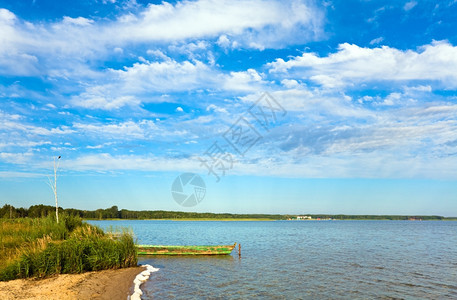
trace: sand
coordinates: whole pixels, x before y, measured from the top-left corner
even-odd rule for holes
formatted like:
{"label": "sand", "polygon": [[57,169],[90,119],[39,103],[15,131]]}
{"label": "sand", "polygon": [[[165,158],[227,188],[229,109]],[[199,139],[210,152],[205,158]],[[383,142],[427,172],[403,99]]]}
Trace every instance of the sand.
{"label": "sand", "polygon": [[21,279],[4,282],[0,282],[0,299],[4,300],[9,299],[58,299],[62,300],[73,299],[120,299],[125,300],[133,291],[133,281],[136,275],[146,269],[142,267],[129,268],[116,270],[107,270],[95,272],[90,272],[82,274],[64,274],[42,279]]}

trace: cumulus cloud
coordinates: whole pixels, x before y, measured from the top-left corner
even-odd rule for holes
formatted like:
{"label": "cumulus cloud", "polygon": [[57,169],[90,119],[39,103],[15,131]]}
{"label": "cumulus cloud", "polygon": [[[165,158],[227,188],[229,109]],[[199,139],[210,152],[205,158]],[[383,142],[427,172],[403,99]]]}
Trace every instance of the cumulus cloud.
{"label": "cumulus cloud", "polygon": [[[261,80],[262,74],[255,70],[231,72],[221,72],[211,48],[218,43],[220,47],[264,49],[270,47],[283,47],[287,45],[314,39],[321,33],[323,18],[323,12],[310,1],[285,2],[272,0],[226,1],[200,0],[196,1],[183,1],[173,4],[165,2],[144,7],[139,5],[112,20],[104,19],[66,16],[56,22],[26,22],[7,9],[0,9],[0,75],[17,76],[38,76],[59,88],[62,93],[72,92],[70,105],[90,109],[117,110],[123,107],[134,107],[145,101],[153,101],[158,93],[176,92],[196,89],[227,90],[246,92],[261,88],[266,83]],[[119,59],[132,57],[131,46],[144,45],[145,41],[150,44],[152,50],[146,51],[149,56],[140,57],[137,62],[120,70],[99,68],[98,63],[114,53]],[[183,60],[175,60],[168,57],[164,48],[174,54],[188,56]]]}
{"label": "cumulus cloud", "polygon": [[212,111],[225,114],[228,114],[228,112],[225,108],[218,106],[215,105],[215,104],[211,104],[207,106],[206,111]]}
{"label": "cumulus cloud", "polygon": [[[295,36],[294,40],[298,39],[309,40],[315,38],[321,31],[323,15],[311,2],[296,1],[292,2],[250,0],[246,1],[221,1],[201,0],[199,1],[183,1],[173,5],[165,2],[157,5],[151,4],[139,16],[128,21],[116,28],[118,39],[126,40],[157,41],[184,40],[182,39],[222,36],[229,34],[237,37],[238,41],[248,47],[252,43],[263,44],[263,47],[276,46],[280,43],[288,43],[293,41],[287,41],[291,36]],[[289,33],[300,29],[302,35],[293,35]],[[286,40],[283,35],[287,35]]]}
{"label": "cumulus cloud", "polygon": [[225,76],[224,85],[225,90],[239,91],[252,91],[259,90],[260,85],[265,84],[262,78],[262,74],[258,73],[255,69],[249,69],[246,71],[234,72],[230,72],[230,76]]}
{"label": "cumulus cloud", "polygon": [[166,60],[168,61],[156,62],[136,63],[131,67],[127,67],[122,70],[113,70],[112,72],[117,75],[120,81],[124,83],[124,90],[129,91],[152,91],[156,92],[189,90],[197,88],[206,83],[211,84],[214,80],[212,79],[213,71],[206,65],[200,61],[192,62],[188,61],[178,62],[174,60]]}
{"label": "cumulus cloud", "polygon": [[337,52],[321,58],[316,53],[306,53],[286,61],[279,59],[267,65],[271,73],[291,72],[304,79],[309,79],[323,86],[332,87],[351,85],[362,82],[385,81],[404,81],[425,80],[440,83],[441,87],[457,88],[457,48],[445,40],[420,47],[417,51],[409,50],[404,51],[386,46],[378,48],[364,48],[356,45],[344,43],[340,45]]}
{"label": "cumulus cloud", "polygon": [[223,72],[215,66],[197,60],[191,61],[186,60],[179,62],[166,56],[160,51],[152,51],[148,54],[164,58],[159,61],[144,61],[135,63],[130,67],[117,70],[111,69],[105,72],[104,80],[108,83],[86,87],[85,91],[73,97],[71,102],[74,106],[94,109],[115,110],[127,106],[138,107],[141,102],[147,102],[164,101],[159,97],[151,98],[151,95],[159,95],[166,93],[200,90],[205,90],[239,92],[245,93],[263,89],[269,83],[262,78],[266,75],[251,68],[245,71],[231,72]]}
{"label": "cumulus cloud", "polygon": [[[198,0],[200,1],[182,1],[173,5],[169,3],[151,4],[135,14],[129,13],[120,16],[114,20],[93,20],[82,17],[73,18],[66,16],[60,21],[52,23],[32,23],[19,20],[11,11],[1,8],[0,13],[0,69],[14,70],[7,61],[20,62],[36,58],[50,69],[68,60],[74,64],[78,63],[80,58],[90,59],[105,55],[108,49],[121,49],[128,44],[149,42],[158,43],[197,40],[187,44],[187,51],[204,48],[206,42],[200,39],[213,39],[219,37],[221,45],[225,43],[222,37],[230,35],[234,40],[231,45],[259,48],[279,47],[294,43],[315,39],[321,32],[323,13],[310,2],[304,1],[287,2],[268,0],[228,1]],[[29,75],[36,74],[37,70],[33,68],[33,61],[29,61],[18,75]],[[47,73],[45,69],[39,71]]]}
{"label": "cumulus cloud", "polygon": [[224,34],[220,36],[217,41],[217,45],[218,45],[223,48],[227,48],[230,47],[231,44],[229,38],[228,39],[227,35]]}
{"label": "cumulus cloud", "polygon": [[[170,59],[163,61],[158,61],[150,62],[145,60],[141,63],[135,63],[130,67],[118,70],[109,69],[105,74],[105,83],[86,87],[84,92],[72,98],[72,105],[92,109],[115,110],[125,106],[137,107],[141,103],[141,99],[151,99],[150,95],[160,95],[161,93],[172,92],[186,91],[205,87],[209,88],[213,86],[219,75],[207,65],[199,61],[194,62],[186,61],[180,62]],[[160,55],[164,53],[150,50],[150,55]]]}
{"label": "cumulus cloud", "polygon": [[287,88],[294,88],[299,86],[299,84],[296,80],[290,79],[283,79],[281,82],[281,84],[285,86]]}
{"label": "cumulus cloud", "polygon": [[[0,113],[0,135],[1,161],[15,163],[13,153],[21,153],[21,162],[32,162],[37,154],[47,155],[52,150],[71,151],[70,145],[80,145],[81,150],[65,163],[70,170],[191,170],[200,164],[197,159],[170,158],[167,154],[156,152],[152,155],[131,154],[132,147],[168,148],[156,147],[158,143],[185,144],[187,148],[204,144],[202,140],[225,131],[234,119],[234,111],[238,114],[258,99],[257,91],[268,90],[288,112],[287,119],[262,140],[264,146],[250,153],[252,160],[242,158],[234,171],[243,174],[265,174],[291,176],[338,177],[426,176],[433,162],[445,176],[457,177],[454,166],[457,143],[456,107],[454,99],[433,94],[435,90],[456,88],[457,84],[457,48],[445,41],[434,42],[412,50],[402,50],[380,45],[384,38],[374,36],[370,47],[342,43],[336,52],[323,56],[311,52],[286,59],[279,58],[264,66],[231,69],[218,60],[216,51],[231,52],[247,48],[260,50],[299,44],[318,38],[322,30],[323,13],[309,1],[278,1],[266,0],[226,1],[201,0],[135,6],[135,10],[126,11],[115,19],[64,18],[55,22],[28,23],[22,20],[8,10],[0,8],[0,74],[35,76],[47,84],[57,86],[50,96],[30,97],[11,88],[0,86],[0,98],[15,97],[38,99],[33,110],[48,114],[58,106],[66,110],[53,116],[43,115],[38,125],[26,115]],[[144,107],[155,102],[169,102],[173,104],[159,117]],[[380,82],[393,87],[381,94],[369,90]],[[412,1],[403,8],[410,11],[416,5]],[[190,113],[167,115],[169,111],[184,112]],[[24,112],[24,108],[17,105],[13,110]],[[123,140],[131,144],[123,148]],[[436,170],[428,176],[438,176]],[[64,141],[70,135],[71,143]]]}

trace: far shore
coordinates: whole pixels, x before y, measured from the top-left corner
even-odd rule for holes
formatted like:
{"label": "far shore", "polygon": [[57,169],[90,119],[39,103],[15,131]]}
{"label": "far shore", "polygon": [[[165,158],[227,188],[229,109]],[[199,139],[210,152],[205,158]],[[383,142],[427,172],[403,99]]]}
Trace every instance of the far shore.
{"label": "far shore", "polygon": [[[229,221],[227,222],[234,221],[245,221],[249,222],[254,221],[329,221],[330,219],[315,219],[299,220],[295,219],[287,220],[283,220],[263,218],[239,218],[241,219],[233,218],[222,218],[218,219],[214,218],[190,218],[168,219],[132,219],[110,218],[104,219],[84,219],[84,221]],[[457,218],[453,217],[449,217],[444,219],[435,219],[427,220],[429,219],[421,220],[403,220],[381,219],[355,219],[357,218],[352,219],[348,218],[349,219],[331,219],[333,221],[457,221]]]}
{"label": "far shore", "polygon": [[[72,208],[63,208],[59,207],[59,211],[73,216],[78,216],[85,220],[161,220],[184,221],[268,221],[298,219],[307,219],[309,217],[314,220],[324,219],[343,220],[408,220],[413,219],[417,220],[450,221],[457,221],[457,216],[450,217],[446,217],[438,215],[430,215],[410,214],[406,215],[388,214],[364,214],[318,213],[282,214],[260,213],[249,213],[191,212],[177,211],[155,210],[137,210],[119,209],[116,205],[110,208],[93,210],[84,210]],[[33,218],[55,214],[56,207],[41,204],[19,209],[13,206],[5,204],[0,210],[0,215],[10,219],[21,217],[28,217]]]}
{"label": "far shore", "polygon": [[264,218],[239,218],[241,219],[233,218],[222,218],[218,219],[212,218],[190,218],[168,219],[128,219],[112,218],[108,218],[106,219],[82,219],[85,221],[139,221],[277,221],[279,220]]}
{"label": "far shore", "polygon": [[4,282],[0,282],[0,299],[4,300],[15,299],[60,299],[66,300],[75,299],[120,299],[124,300],[133,293],[133,281],[137,274],[145,269],[142,267],[129,268],[113,270],[107,270],[77,274],[62,274],[42,279],[20,279]]}

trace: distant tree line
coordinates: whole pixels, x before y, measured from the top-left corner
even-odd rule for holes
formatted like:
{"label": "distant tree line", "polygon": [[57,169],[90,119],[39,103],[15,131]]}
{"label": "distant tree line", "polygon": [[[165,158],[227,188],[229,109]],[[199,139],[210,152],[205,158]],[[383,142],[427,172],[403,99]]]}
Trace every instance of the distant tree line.
{"label": "distant tree line", "polygon": [[446,218],[442,216],[432,215],[425,216],[417,215],[408,215],[410,216],[402,215],[344,215],[340,214],[336,215],[324,214],[307,214],[314,219],[321,219],[326,220],[324,219],[343,220],[438,220],[457,219],[455,218]]}
{"label": "distant tree line", "polygon": [[[70,208],[66,209],[59,207],[59,211],[67,215],[78,216],[85,219],[192,219],[196,218],[207,219],[261,219],[284,220],[293,217],[289,215],[271,214],[242,214],[220,213],[200,213],[190,212],[168,211],[159,210],[151,211],[147,210],[137,211],[123,209],[119,210],[117,206],[110,207],[112,208],[92,210],[82,210]],[[9,218],[28,217],[32,218],[41,217],[45,217],[49,215],[55,214],[55,207],[47,205],[33,205],[27,209],[23,208],[16,208],[10,205],[6,204],[0,209],[0,218]]]}
{"label": "distant tree line", "polygon": [[[242,214],[220,213],[206,213],[186,212],[157,210],[153,211],[148,210],[136,211],[123,209],[119,210],[117,206],[110,207],[112,208],[92,210],[82,210],[70,208],[64,209],[59,207],[59,211],[67,215],[78,216],[85,219],[260,219],[281,220],[296,219],[297,215],[265,214]],[[327,219],[340,220],[434,220],[457,220],[457,218],[447,218],[440,216],[427,216],[383,215],[344,215],[340,214],[336,215],[326,214],[302,214],[309,216],[313,219],[319,219],[323,220]],[[28,217],[33,218],[42,217],[46,217],[55,213],[55,207],[47,205],[33,205],[28,208],[16,208],[13,206],[6,204],[0,209],[0,218],[15,218]]]}

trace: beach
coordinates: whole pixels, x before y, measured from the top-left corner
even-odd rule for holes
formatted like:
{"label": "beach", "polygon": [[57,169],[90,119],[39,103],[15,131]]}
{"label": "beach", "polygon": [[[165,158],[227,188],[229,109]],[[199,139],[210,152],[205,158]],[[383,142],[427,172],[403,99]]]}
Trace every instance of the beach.
{"label": "beach", "polygon": [[133,291],[133,281],[136,275],[146,268],[141,267],[128,268],[113,270],[106,270],[94,272],[89,272],[81,274],[62,274],[43,279],[21,279],[4,282],[0,282],[0,299],[120,299],[125,300]]}

